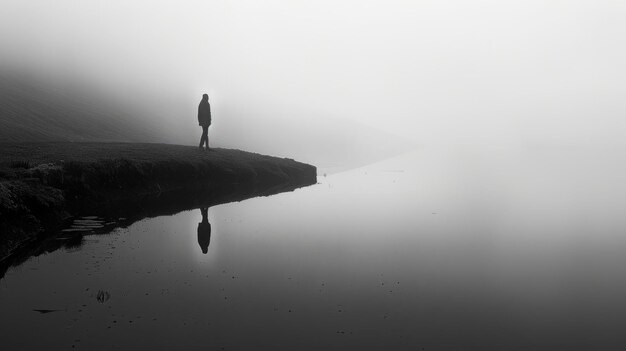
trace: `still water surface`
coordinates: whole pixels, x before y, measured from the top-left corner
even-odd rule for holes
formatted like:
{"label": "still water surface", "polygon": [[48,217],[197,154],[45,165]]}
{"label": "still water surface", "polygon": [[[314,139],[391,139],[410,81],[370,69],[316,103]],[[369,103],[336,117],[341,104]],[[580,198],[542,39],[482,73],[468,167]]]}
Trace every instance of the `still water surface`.
{"label": "still water surface", "polygon": [[[8,271],[0,283],[0,343],[20,349],[50,348],[107,349],[300,349],[513,350],[617,350],[626,347],[626,214],[626,172],[616,152],[544,149],[423,149],[365,167],[325,176],[321,169],[317,185],[291,192],[208,208],[209,234],[200,209],[144,220],[105,235],[87,236],[82,247],[44,254]],[[34,310],[58,310],[45,314]]]}

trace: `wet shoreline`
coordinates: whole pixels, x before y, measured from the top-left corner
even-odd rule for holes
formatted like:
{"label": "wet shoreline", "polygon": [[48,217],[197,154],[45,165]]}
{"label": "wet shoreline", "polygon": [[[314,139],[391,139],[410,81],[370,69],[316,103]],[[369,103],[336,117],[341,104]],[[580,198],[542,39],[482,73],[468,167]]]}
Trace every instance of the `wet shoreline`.
{"label": "wet shoreline", "polygon": [[316,182],[316,167],[292,160],[226,149],[199,150],[195,147],[159,144],[87,143],[13,143],[0,145],[0,215],[0,226],[2,233],[0,240],[0,264],[4,266],[16,256],[31,256],[29,246],[36,246],[47,238],[53,237],[73,219],[82,216],[132,219],[131,223],[142,218],[175,213],[188,209],[241,200],[290,190]]}

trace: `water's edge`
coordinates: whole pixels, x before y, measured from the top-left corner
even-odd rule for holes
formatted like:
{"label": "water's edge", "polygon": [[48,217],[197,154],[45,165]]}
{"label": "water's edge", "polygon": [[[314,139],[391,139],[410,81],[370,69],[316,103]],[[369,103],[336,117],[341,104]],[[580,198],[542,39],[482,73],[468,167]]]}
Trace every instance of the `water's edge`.
{"label": "water's edge", "polygon": [[[9,254],[0,261],[0,280],[9,268],[20,264],[33,257],[65,247],[71,247],[80,244],[84,235],[105,234],[117,228],[125,228],[143,219],[155,217],[172,215],[187,210],[199,208],[205,208],[227,203],[242,201],[253,197],[268,196],[284,192],[289,192],[299,188],[315,184],[312,182],[304,183],[287,182],[278,184],[253,183],[249,184],[222,184],[218,186],[198,185],[145,196],[105,202],[94,203],[84,199],[72,202],[69,207],[72,214],[67,217],[58,220],[59,224],[44,231],[30,235],[12,249]],[[69,226],[74,218],[80,218],[85,216],[92,216],[100,218],[105,225],[85,231],[62,231],[61,229]]]}
{"label": "water's edge", "polygon": [[[160,213],[165,207],[178,212],[202,203],[216,204],[289,190],[316,183],[316,167],[292,160],[227,149],[216,149],[209,152],[198,151],[197,148],[172,145],[114,144],[74,144],[68,143],[52,144],[45,148],[35,144],[2,144],[5,161],[0,163],[0,265],[23,247],[46,238],[57,232],[71,218],[85,214],[111,218],[129,218],[142,217],[141,213]],[[28,152],[33,157],[22,160]],[[105,153],[110,158],[102,158]]]}

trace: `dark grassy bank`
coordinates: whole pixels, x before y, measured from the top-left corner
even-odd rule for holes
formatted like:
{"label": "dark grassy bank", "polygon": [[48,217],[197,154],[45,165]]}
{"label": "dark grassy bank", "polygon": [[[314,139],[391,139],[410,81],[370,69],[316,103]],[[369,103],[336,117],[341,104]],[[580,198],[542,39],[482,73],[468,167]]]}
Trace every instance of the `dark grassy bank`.
{"label": "dark grassy bank", "polygon": [[[67,219],[80,214],[105,214],[118,211],[126,216],[146,210],[157,199],[167,199],[167,194],[176,193],[177,202],[172,208],[182,210],[197,205],[234,201],[253,196],[266,195],[281,189],[289,189],[316,183],[316,167],[291,160],[230,149],[216,149],[206,152],[193,147],[159,144],[97,143],[0,143],[0,260],[7,257],[18,247],[56,229]],[[168,201],[159,201],[166,208]],[[198,194],[203,194],[204,198],[198,198]]]}

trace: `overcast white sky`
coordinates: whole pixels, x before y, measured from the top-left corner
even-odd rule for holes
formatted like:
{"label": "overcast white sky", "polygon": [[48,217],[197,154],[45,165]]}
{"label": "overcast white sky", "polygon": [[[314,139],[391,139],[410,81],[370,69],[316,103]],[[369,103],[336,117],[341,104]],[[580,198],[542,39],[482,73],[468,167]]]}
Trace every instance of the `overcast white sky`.
{"label": "overcast white sky", "polygon": [[189,101],[193,112],[202,92],[210,93],[213,105],[230,104],[280,106],[281,112],[297,119],[299,110],[330,118],[350,118],[421,143],[472,140],[484,142],[544,142],[619,143],[626,134],[624,118],[626,89],[626,1],[540,0],[434,0],[430,1],[366,0],[281,0],[165,1],[3,0],[0,15],[0,43],[3,66],[20,65],[51,76],[81,77],[123,96],[165,97],[172,100]]}

